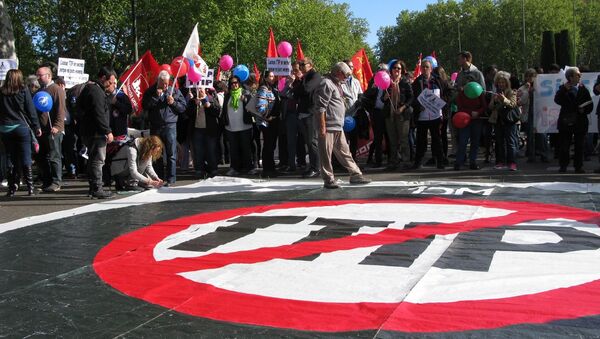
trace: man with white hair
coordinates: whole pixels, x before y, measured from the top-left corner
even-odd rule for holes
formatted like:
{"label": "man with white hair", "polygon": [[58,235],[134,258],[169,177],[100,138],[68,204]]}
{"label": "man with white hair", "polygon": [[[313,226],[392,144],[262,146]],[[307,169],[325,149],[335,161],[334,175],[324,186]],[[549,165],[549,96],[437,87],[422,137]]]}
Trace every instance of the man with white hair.
{"label": "man with white hair", "polygon": [[319,154],[320,160],[320,172],[324,182],[324,187],[330,189],[335,189],[340,187],[335,180],[331,161],[332,151],[339,163],[350,172],[350,184],[366,184],[371,181],[363,177],[362,173],[352,157],[343,130],[345,111],[344,96],[342,87],[342,83],[351,75],[351,71],[347,64],[343,62],[338,62],[331,68],[331,73],[323,78],[320,85],[316,91],[314,100],[316,108],[315,118],[315,125],[317,129]]}
{"label": "man with white hair", "polygon": [[143,110],[147,110],[150,123],[150,131],[151,135],[159,136],[165,146],[167,171],[165,173],[163,157],[159,158],[155,168],[160,178],[164,180],[164,186],[168,186],[175,183],[176,179],[177,139],[177,133],[176,126],[179,115],[184,113],[186,108],[186,100],[179,89],[169,86],[170,76],[168,72],[163,70],[158,75],[157,83],[146,90],[143,96],[142,103]]}

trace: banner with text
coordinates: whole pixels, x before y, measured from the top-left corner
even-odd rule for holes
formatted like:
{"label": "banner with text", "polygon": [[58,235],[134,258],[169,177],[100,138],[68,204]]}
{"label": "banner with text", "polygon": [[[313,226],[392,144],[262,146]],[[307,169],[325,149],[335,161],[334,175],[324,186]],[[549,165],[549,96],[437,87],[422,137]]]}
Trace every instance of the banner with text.
{"label": "banner with text", "polygon": [[208,69],[207,73],[201,77],[203,78],[198,82],[191,82],[186,76],[186,88],[214,88],[214,69]]}
{"label": "banner with text", "polygon": [[267,69],[271,71],[276,76],[287,76],[291,74],[292,68],[291,62],[291,58],[275,57],[267,57]]}
{"label": "banner with text", "polygon": [[[566,80],[563,72],[556,74],[544,74],[538,75],[535,85],[534,100],[534,126],[538,133],[558,133],[556,126],[560,110],[560,106],[554,103],[554,97],[558,89]],[[593,95],[593,86],[597,78],[600,73],[582,73],[581,81],[591,93],[594,104],[594,110],[588,117],[590,122],[589,127],[589,133],[598,133],[598,128],[596,111],[600,96]]]}
{"label": "banner with text", "polygon": [[18,69],[18,60],[16,59],[0,59],[0,80],[5,80],[6,75],[9,70],[12,69]]}
{"label": "banner with text", "polygon": [[78,84],[83,83],[88,81],[89,75],[85,73],[84,69],[85,67],[85,60],[81,59],[63,58],[59,58],[58,63],[57,75],[62,76],[65,81],[66,88],[70,88]]}

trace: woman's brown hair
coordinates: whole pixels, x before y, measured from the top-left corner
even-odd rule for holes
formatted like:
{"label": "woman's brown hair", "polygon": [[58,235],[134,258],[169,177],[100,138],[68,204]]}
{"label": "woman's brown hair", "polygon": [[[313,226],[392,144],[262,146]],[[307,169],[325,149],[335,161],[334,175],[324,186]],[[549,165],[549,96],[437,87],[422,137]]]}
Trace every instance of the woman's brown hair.
{"label": "woman's brown hair", "polygon": [[158,136],[150,136],[141,139],[140,146],[140,150],[141,158],[145,160],[150,158],[154,161],[158,159],[162,156],[163,150],[163,144],[161,140]]}
{"label": "woman's brown hair", "polygon": [[13,95],[17,93],[25,88],[23,77],[23,75],[21,71],[17,69],[12,69],[7,72],[6,77],[4,84],[0,87],[0,91],[5,95]]}

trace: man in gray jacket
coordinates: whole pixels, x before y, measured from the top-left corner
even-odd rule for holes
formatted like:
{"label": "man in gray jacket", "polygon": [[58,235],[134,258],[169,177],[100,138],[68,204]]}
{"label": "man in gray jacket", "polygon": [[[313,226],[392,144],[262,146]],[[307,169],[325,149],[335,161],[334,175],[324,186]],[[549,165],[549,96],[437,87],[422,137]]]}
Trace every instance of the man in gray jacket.
{"label": "man in gray jacket", "polygon": [[344,120],[346,108],[344,102],[342,84],[352,72],[345,62],[338,62],[331,68],[331,73],[323,78],[315,94],[314,100],[316,111],[314,118],[318,137],[318,145],[320,161],[320,172],[324,182],[324,187],[330,189],[340,188],[335,180],[331,160],[332,151],[336,157],[340,164],[350,172],[350,184],[366,184],[371,181],[363,177],[362,173],[354,161],[350,152],[343,130]]}

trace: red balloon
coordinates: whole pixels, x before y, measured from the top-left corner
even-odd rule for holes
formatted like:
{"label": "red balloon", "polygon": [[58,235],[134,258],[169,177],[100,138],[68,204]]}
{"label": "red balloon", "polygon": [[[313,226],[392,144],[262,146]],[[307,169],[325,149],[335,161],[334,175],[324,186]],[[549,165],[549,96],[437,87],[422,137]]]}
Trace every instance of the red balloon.
{"label": "red balloon", "polygon": [[455,127],[460,129],[465,127],[469,124],[471,119],[471,115],[469,113],[463,112],[456,112],[452,118],[452,122]]}
{"label": "red balloon", "polygon": [[163,64],[159,66],[160,70],[161,71],[165,70],[166,71],[171,75],[172,75],[171,66],[168,64]]}
{"label": "red balloon", "polygon": [[189,63],[186,58],[182,57],[184,56],[180,56],[175,58],[174,58],[170,65],[172,72],[171,74],[177,78],[178,78],[187,74],[188,70]]}

